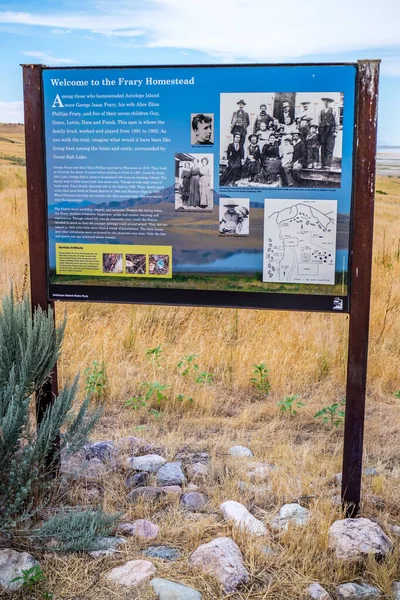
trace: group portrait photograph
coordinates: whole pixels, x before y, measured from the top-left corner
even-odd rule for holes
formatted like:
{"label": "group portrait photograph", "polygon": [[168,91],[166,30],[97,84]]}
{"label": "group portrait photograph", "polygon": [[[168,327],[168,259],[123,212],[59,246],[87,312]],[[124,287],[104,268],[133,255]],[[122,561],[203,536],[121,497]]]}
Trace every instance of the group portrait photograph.
{"label": "group portrait photograph", "polygon": [[339,92],[297,92],[267,93],[221,93],[220,98],[220,158],[219,181],[221,187],[260,187],[311,188],[320,187],[335,188],[340,187],[342,166],[343,94]]}
{"label": "group portrait photograph", "polygon": [[197,211],[198,212],[208,212],[213,210],[213,188],[214,166],[214,156],[210,153],[205,154],[201,153],[177,153],[175,156],[175,210],[181,212]]}

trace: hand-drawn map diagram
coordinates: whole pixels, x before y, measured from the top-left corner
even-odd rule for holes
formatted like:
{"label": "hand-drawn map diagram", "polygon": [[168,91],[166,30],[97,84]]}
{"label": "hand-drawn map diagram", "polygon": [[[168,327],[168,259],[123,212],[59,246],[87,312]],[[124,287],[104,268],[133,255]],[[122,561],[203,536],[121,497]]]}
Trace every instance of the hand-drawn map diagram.
{"label": "hand-drawn map diagram", "polygon": [[335,277],[336,230],[337,224],[337,200],[286,200],[266,199],[264,206],[264,233],[263,282],[270,282],[324,284],[335,284]]}

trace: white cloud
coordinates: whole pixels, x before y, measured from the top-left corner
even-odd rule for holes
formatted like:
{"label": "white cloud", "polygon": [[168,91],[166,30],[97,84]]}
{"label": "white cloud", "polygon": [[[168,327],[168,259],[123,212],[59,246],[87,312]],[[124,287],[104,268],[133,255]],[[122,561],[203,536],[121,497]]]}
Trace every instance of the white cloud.
{"label": "white cloud", "polygon": [[12,101],[8,102],[0,101],[0,122],[7,123],[21,123],[24,121],[23,108],[23,101]]}
{"label": "white cloud", "polygon": [[65,35],[70,34],[72,30],[64,29],[53,29],[49,32],[52,34],[57,35]]}
{"label": "white cloud", "polygon": [[335,0],[321,4],[321,0],[307,0],[303,4],[296,0],[285,0],[285,4],[278,2],[231,0],[203,0],[197,9],[192,3],[179,0],[144,0],[140,5],[127,0],[83,0],[81,12],[52,12],[47,9],[45,13],[9,11],[0,12],[0,23],[7,23],[42,26],[62,30],[78,30],[110,36],[135,37],[146,34],[146,46],[154,48],[177,48],[183,50],[193,49],[207,53],[224,61],[251,60],[265,62],[290,60],[312,55],[362,50],[366,48],[372,50],[399,46],[398,24],[400,20],[400,2],[396,0],[381,0],[378,7],[375,0]]}
{"label": "white cloud", "polygon": [[37,59],[46,64],[59,65],[64,65],[77,64],[73,59],[65,58],[58,58],[53,56],[49,53],[42,52],[36,51],[22,51],[21,53],[26,56]]}

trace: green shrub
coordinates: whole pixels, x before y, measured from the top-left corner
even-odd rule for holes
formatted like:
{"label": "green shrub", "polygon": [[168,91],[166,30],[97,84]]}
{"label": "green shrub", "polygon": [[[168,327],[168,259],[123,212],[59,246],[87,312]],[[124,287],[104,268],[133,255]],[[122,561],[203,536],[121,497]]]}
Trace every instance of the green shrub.
{"label": "green shrub", "polygon": [[[50,488],[57,485],[57,477],[48,477],[63,455],[65,459],[75,453],[86,443],[88,435],[100,416],[100,411],[89,410],[89,398],[85,399],[75,411],[78,379],[67,385],[44,411],[40,425],[34,421],[34,394],[39,394],[42,386],[46,383],[60,353],[66,321],[59,328],[55,327],[51,308],[47,313],[38,308],[32,316],[29,300],[25,297],[21,302],[16,302],[12,291],[2,302],[0,317],[0,532],[12,540],[19,537],[29,536],[37,514],[50,502]],[[58,443],[60,430],[62,434]]]}

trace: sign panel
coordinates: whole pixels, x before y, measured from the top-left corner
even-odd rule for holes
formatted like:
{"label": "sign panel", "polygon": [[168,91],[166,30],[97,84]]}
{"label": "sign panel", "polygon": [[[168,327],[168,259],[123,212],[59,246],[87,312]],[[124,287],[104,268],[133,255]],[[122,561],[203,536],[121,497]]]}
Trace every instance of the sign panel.
{"label": "sign panel", "polygon": [[43,69],[48,229],[49,299],[187,304],[343,311],[349,310],[349,261],[355,110],[356,65],[133,67]]}

